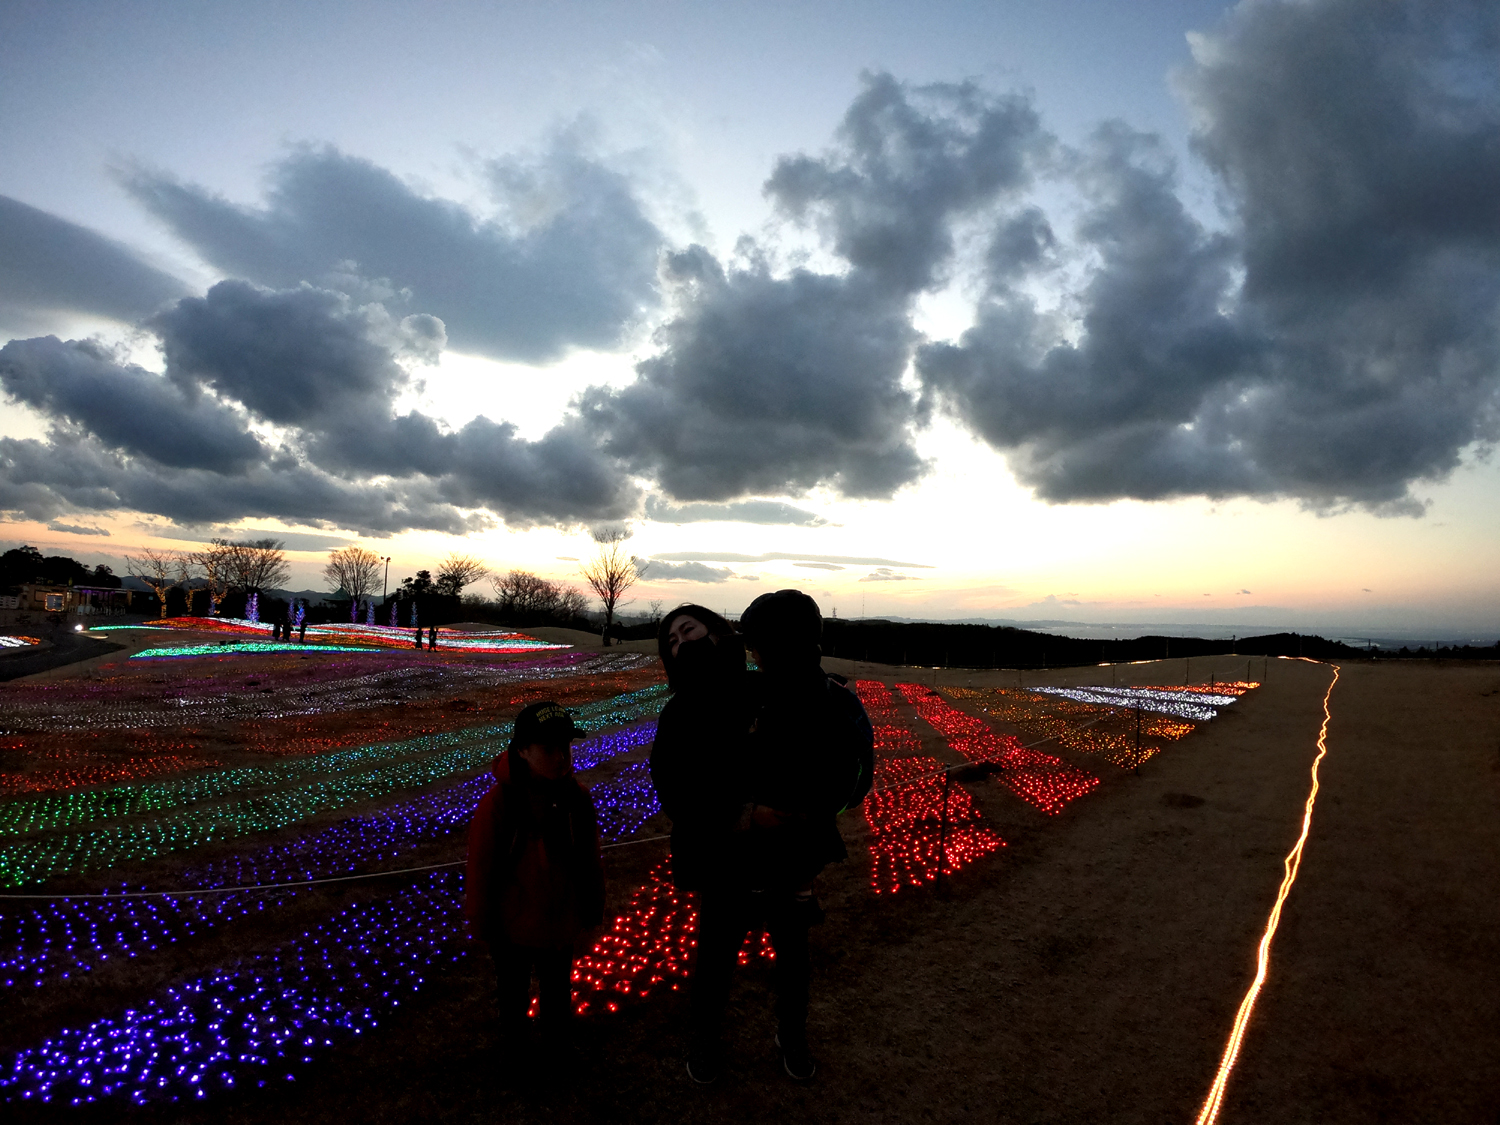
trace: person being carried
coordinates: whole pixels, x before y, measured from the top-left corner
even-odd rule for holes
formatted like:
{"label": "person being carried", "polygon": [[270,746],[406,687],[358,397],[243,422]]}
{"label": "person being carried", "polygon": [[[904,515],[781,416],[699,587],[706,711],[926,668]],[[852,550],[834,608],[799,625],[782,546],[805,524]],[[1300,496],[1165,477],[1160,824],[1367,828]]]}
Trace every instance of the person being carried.
{"label": "person being carried", "polygon": [[603,919],[604,881],[595,805],[573,775],[570,743],[586,733],[575,726],[570,712],[550,700],[528,706],[518,714],[508,749],[494,761],[495,784],[481,801],[470,824],[465,913],[477,936],[488,944],[495,968],[502,1038],[512,1059],[525,1042],[531,978],[534,970],[539,986],[539,1019],[544,1036],[555,1044],[566,1039],[573,1012],[570,981],[574,945],[585,932]]}

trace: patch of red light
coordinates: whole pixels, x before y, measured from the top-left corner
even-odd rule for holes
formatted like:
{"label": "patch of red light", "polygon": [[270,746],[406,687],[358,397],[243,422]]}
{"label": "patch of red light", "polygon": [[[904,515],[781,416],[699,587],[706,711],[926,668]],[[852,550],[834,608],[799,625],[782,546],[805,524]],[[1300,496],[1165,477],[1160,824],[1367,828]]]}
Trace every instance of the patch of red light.
{"label": "patch of red light", "polygon": [[[664,984],[675,990],[687,976],[696,940],[698,913],[696,894],[679,890],[672,884],[669,859],[652,869],[646,882],[635,890],[625,911],[615,918],[610,928],[587,954],[575,959],[572,972],[574,1009],[579,1015],[601,1009],[613,1012],[628,998],[644,998]],[[749,934],[738,956],[743,966],[756,956],[775,960],[767,933]]]}
{"label": "patch of red light", "polygon": [[1056,815],[1072,801],[1100,785],[1098,778],[1052,755],[1024,747],[1015,737],[998,735],[983,721],[952,706],[929,688],[905,682],[896,686],[921,717],[943,735],[953,749],[976,763],[992,763],[999,767],[996,779],[1028,803],[1050,815]]}
{"label": "patch of red light", "polygon": [[920,740],[903,721],[888,687],[877,681],[857,681],[856,690],[874,727],[877,758],[873,788],[862,807],[870,829],[871,885],[876,894],[897,892],[902,886],[921,886],[958,869],[1005,846],[1005,841],[985,823],[985,818],[966,789],[957,784],[948,784],[946,832],[944,828],[944,765],[938,759],[922,754]]}

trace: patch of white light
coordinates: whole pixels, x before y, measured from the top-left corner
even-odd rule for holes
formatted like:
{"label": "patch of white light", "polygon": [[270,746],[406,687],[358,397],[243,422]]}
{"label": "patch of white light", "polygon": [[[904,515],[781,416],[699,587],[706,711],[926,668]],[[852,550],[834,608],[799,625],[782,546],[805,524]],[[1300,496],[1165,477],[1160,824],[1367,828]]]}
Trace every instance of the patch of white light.
{"label": "patch of white light", "polygon": [[437,365],[420,370],[414,384],[396,403],[397,414],[419,409],[456,429],[479,416],[516,425],[518,437],[535,441],[564,419],[573,398],[590,385],[623,386],[634,378],[634,356],[629,352],[606,353],[581,349],[552,364],[542,365],[503,362],[446,350]]}

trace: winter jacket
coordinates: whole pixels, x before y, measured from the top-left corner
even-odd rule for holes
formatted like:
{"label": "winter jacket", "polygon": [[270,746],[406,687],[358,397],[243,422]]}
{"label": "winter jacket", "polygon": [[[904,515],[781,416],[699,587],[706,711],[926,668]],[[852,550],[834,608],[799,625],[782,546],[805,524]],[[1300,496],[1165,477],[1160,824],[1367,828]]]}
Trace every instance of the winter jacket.
{"label": "winter jacket", "polygon": [[734,835],[746,798],[745,759],[751,715],[750,677],[743,673],[680,689],[662,709],[650,761],[651,777],[662,807],[672,822],[671,843],[674,884],[682,890],[702,890],[742,882]]}
{"label": "winter jacket", "polygon": [[790,889],[805,886],[828,864],[848,857],[836,823],[837,815],[866,792],[873,767],[873,731],[858,697],[815,665],[794,673],[759,677],[759,701],[749,741],[748,772],[745,791],[750,802],[772,808],[788,817],[785,823],[774,828],[754,827],[749,835],[751,882],[766,889]]}
{"label": "winter jacket", "polygon": [[583,931],[603,921],[604,881],[595,807],[587,792],[572,776],[551,780],[536,776],[519,754],[508,751],[497,758],[493,770],[495,784],[478,805],[470,826],[464,914],[482,940],[539,948],[569,947]]}

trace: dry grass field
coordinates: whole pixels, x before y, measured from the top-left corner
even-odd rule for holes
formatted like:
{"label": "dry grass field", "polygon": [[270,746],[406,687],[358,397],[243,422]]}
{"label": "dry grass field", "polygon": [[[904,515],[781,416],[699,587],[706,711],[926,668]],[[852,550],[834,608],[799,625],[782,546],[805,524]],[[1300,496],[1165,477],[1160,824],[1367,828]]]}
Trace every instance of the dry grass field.
{"label": "dry grass field", "polygon": [[[776,1067],[765,962],[743,968],[731,1006],[733,1064],[716,1087],[696,1088],[682,1070],[685,993],[665,988],[581,1019],[575,1049],[559,1071],[507,1078],[494,1041],[487,961],[476,953],[431,964],[419,991],[373,1027],[264,1087],[221,1091],[197,1104],[6,1105],[10,1121],[433,1122],[1193,1122],[1214,1075],[1302,817],[1330,667],[1310,662],[1223,658],[1025,673],[1024,686],[1261,680],[1235,703],[1131,769],[1057,740],[1039,746],[1100,783],[1048,816],[989,776],[956,774],[985,824],[1007,844],[934,883],[871,893],[871,826],[861,814],[844,818],[850,861],[825,872],[820,889],[828,920],[814,931],[813,1040],[821,1071],[811,1084],[793,1085]],[[1327,752],[1304,860],[1272,946],[1270,967],[1218,1120],[1225,1122],[1497,1122],[1500,1113],[1500,667],[1346,664],[1332,698]],[[306,888],[276,911],[248,916],[113,967],[8,998],[0,1019],[1,1079],[18,1051],[224,965],[245,964],[338,911],[376,909],[396,888],[377,880]],[[985,688],[1017,688],[1017,674],[899,669],[829,660],[827,666],[859,680],[936,686],[950,705],[1030,744],[1035,739],[980,706]],[[265,832],[159,856],[107,874],[163,887],[201,864],[410,797],[398,792]],[[650,839],[608,852],[612,914],[665,857],[665,843]],[[923,754],[952,765],[964,760],[898,691],[891,704]],[[486,717],[504,717],[546,685],[476,687],[463,692]],[[414,730],[452,727],[440,691],[370,705],[405,710]],[[436,863],[461,855],[461,833],[420,842],[386,865]],[[649,750],[641,743],[583,774],[593,784],[619,783]],[[45,674],[47,683],[110,675],[118,656]],[[642,667],[594,690],[635,690],[652,674]],[[214,727],[213,756],[233,755],[233,724]],[[633,839],[664,831],[660,815],[633,826]],[[374,712],[352,710],[351,727],[372,721]],[[67,890],[104,876],[68,875]]]}

